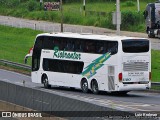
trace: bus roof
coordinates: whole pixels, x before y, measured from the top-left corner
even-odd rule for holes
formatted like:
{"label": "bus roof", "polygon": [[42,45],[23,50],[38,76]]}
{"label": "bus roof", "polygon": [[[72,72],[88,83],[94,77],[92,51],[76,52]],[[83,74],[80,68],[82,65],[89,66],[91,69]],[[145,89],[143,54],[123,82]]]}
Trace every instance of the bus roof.
{"label": "bus roof", "polygon": [[146,38],[131,37],[123,36],[109,35],[98,35],[90,33],[74,33],[65,32],[61,33],[46,33],[38,34],[37,37],[42,36],[51,36],[60,37],[75,38],[87,39],[91,39],[95,40],[93,39],[98,40],[96,39],[101,40],[105,40],[118,41],[130,39],[148,39]]}

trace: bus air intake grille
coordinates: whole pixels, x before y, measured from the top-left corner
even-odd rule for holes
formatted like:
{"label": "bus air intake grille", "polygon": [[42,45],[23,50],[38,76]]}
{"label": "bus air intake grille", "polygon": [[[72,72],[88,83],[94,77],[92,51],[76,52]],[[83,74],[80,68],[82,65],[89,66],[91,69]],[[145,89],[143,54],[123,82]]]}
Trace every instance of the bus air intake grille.
{"label": "bus air intake grille", "polygon": [[113,66],[108,66],[108,89],[111,91],[115,90],[115,67]]}
{"label": "bus air intake grille", "polygon": [[115,90],[114,77],[115,76],[108,76],[108,89],[112,91],[113,90]]}
{"label": "bus air intake grille", "polygon": [[133,63],[123,63],[123,71],[148,71],[148,67],[149,63],[139,62],[135,62]]}

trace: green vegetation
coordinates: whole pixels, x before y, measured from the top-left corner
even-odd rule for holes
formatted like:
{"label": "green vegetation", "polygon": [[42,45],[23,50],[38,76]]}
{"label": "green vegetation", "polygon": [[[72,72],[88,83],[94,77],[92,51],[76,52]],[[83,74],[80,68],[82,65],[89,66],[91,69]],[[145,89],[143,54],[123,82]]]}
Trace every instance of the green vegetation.
{"label": "green vegetation", "polygon": [[[17,28],[9,27],[0,25],[0,45],[0,59],[4,59],[20,63],[23,63],[24,57],[28,52],[31,47],[33,46],[35,37],[38,34],[42,32],[40,31],[36,31],[31,29]],[[160,82],[160,51],[158,50],[152,50],[152,81],[156,82]]]}
{"label": "green vegetation", "polygon": [[[106,28],[115,29],[115,27],[112,23],[112,12],[116,10],[116,5],[115,7],[116,0],[98,0],[100,1],[94,0],[87,0],[86,3],[86,16],[84,16],[83,11],[83,1],[77,0],[63,0],[63,8],[64,14],[63,12],[64,18],[64,23],[85,25],[102,27]],[[45,20],[55,22],[60,22],[61,20],[61,15],[60,11],[45,11],[43,10],[43,6],[40,7],[40,5],[39,0],[1,0],[0,3],[0,14],[3,15],[9,15],[17,17],[21,17],[31,19],[41,20]],[[143,12],[148,2],[155,2],[155,0],[140,0],[140,12],[137,12],[137,1],[135,0],[121,0],[122,23],[121,28],[123,30],[145,32],[145,25],[143,16]],[[49,0],[45,0],[43,1],[47,1]],[[49,1],[53,1],[55,0],[51,0]]]}
{"label": "green vegetation", "polygon": [[3,69],[16,72],[19,73],[21,73],[27,75],[31,75],[31,70],[24,69],[19,67],[9,65],[1,63],[0,64],[0,69]]}
{"label": "green vegetation", "polygon": [[32,29],[20,28],[22,29],[18,28],[8,27],[0,25],[0,54],[0,59],[4,59],[16,62],[23,63],[24,60],[24,56],[28,53],[29,49],[33,46],[35,37],[38,33],[42,33],[40,31],[30,30]]}
{"label": "green vegetation", "polygon": [[160,58],[159,60],[160,56],[160,51],[158,50],[152,50],[151,59],[152,57],[152,64],[151,62],[152,67],[151,65],[152,71],[152,81],[156,82],[160,82]]}

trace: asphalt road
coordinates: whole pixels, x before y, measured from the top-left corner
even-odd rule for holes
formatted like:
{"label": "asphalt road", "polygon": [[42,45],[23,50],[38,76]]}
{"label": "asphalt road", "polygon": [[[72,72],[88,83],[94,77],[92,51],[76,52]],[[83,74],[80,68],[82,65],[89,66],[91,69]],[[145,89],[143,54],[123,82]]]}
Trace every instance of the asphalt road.
{"label": "asphalt road", "polygon": [[[160,97],[160,93],[158,93],[138,91],[129,92],[128,95],[122,96],[115,95],[109,94],[105,92],[101,92],[99,95],[95,95],[91,93],[85,94],[80,91],[82,90],[71,90],[68,88],[63,88],[53,87],[50,89],[44,89],[42,84],[36,84],[31,82],[31,77],[17,73],[4,70],[0,69],[0,80],[16,84],[23,86],[32,87],[30,88],[40,89],[54,94],[63,95],[73,99],[83,100],[84,101],[96,104],[100,106],[104,106],[115,109],[123,111],[159,111],[160,113],[160,101],[159,103]],[[23,82],[24,80],[25,82],[25,83]]]}
{"label": "asphalt road", "polygon": [[[45,32],[60,32],[60,28],[61,28],[60,24],[58,23],[43,21],[30,20],[26,19],[18,18],[7,16],[0,16],[0,24],[2,25],[6,25],[15,27],[24,28],[29,28],[39,30],[41,30]],[[68,32],[85,33],[92,33],[96,34],[115,35],[116,31],[114,30],[110,30],[110,29],[94,27],[90,26],[86,26],[74,25],[64,24],[64,32]],[[127,36],[138,37],[148,38],[147,34],[145,33],[131,32],[125,31],[121,31],[121,35],[123,36]],[[159,50],[160,50],[160,39],[156,38],[149,38],[150,41],[151,39],[152,49]]]}

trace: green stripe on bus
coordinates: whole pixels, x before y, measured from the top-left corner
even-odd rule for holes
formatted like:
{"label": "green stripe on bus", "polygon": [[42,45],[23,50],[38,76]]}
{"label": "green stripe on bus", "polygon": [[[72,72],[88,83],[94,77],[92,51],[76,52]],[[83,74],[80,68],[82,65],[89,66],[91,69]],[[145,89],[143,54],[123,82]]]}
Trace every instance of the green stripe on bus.
{"label": "green stripe on bus", "polygon": [[95,75],[97,70],[101,68],[104,64],[103,63],[108,59],[109,59],[111,55],[110,54],[112,53],[107,52],[109,53],[104,54],[98,58],[92,61],[92,63],[88,65],[88,66],[83,69],[85,69],[82,73],[82,75],[87,77],[88,79]]}

